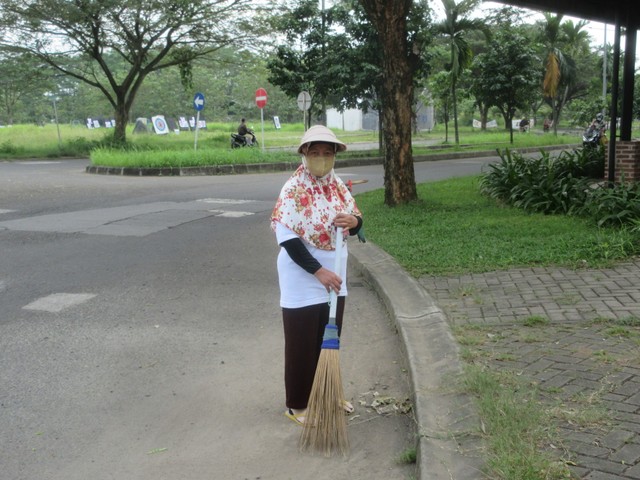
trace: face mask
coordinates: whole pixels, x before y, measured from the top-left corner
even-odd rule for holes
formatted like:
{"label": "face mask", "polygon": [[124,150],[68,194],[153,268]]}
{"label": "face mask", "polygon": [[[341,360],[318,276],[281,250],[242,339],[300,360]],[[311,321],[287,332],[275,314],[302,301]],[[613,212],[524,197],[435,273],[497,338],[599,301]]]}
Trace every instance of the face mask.
{"label": "face mask", "polygon": [[333,169],[335,162],[335,156],[324,156],[304,157],[307,168],[311,174],[317,177],[323,177],[329,173]]}

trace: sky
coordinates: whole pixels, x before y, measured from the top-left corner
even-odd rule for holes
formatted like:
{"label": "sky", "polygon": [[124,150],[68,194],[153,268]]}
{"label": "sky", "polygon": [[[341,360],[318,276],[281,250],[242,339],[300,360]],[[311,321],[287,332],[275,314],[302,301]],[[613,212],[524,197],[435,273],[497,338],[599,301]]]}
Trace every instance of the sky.
{"label": "sky", "polygon": [[[591,42],[594,48],[602,46],[605,41],[605,29],[606,31],[606,43],[613,45],[614,39],[614,25],[610,24],[608,25],[598,22],[589,21],[584,29],[588,32],[591,38]],[[444,14],[442,4],[440,0],[428,0],[430,6],[433,10],[435,19],[441,18]],[[479,11],[490,9],[505,7],[505,4],[496,2],[484,1]],[[542,14],[538,11],[532,10],[525,10],[531,13],[528,20],[532,23],[543,18]],[[636,48],[636,54],[640,62],[640,34]],[[326,9],[333,4],[333,0],[319,0],[320,4],[324,1]],[[575,23],[581,20],[580,18],[565,16],[564,19],[571,20]],[[624,38],[621,39],[621,47],[624,51]]]}
{"label": "sky", "polygon": [[[607,25],[599,22],[589,21],[584,29],[588,32],[592,40],[592,45],[595,47],[603,45],[605,40],[605,28],[606,30],[606,42],[612,45],[614,41],[614,25],[611,24]],[[500,8],[506,6],[502,3],[486,1],[482,4],[482,9],[487,9]],[[531,13],[530,20],[532,23],[543,18],[541,13],[539,11],[531,10],[526,10]],[[441,1],[435,0],[431,0],[432,7],[437,11],[442,9]],[[581,20],[580,18],[568,16],[564,16],[564,20],[571,20],[575,23]],[[640,53],[640,36],[638,39],[638,45],[636,48],[636,54]],[[624,38],[622,38],[621,44],[621,48],[624,49]]]}

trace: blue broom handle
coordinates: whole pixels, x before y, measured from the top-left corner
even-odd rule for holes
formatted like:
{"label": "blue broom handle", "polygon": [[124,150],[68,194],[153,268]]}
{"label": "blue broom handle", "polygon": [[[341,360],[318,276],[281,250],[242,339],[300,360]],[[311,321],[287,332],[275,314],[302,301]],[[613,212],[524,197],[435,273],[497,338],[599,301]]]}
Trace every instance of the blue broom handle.
{"label": "blue broom handle", "polygon": [[[343,227],[337,227],[336,234],[336,243],[334,265],[334,271],[337,275],[341,275],[341,253],[343,241]],[[336,314],[337,310],[337,296],[336,292],[332,289],[330,293],[330,303],[329,324],[335,325]]]}

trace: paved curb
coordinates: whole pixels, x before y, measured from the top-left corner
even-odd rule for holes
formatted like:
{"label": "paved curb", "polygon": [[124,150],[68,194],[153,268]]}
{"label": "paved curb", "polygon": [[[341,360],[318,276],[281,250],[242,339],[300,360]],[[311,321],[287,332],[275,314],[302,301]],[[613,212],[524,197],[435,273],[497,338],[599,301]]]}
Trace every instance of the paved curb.
{"label": "paved curb", "polygon": [[[194,167],[175,167],[153,168],[129,167],[114,167],[90,165],[86,167],[86,173],[108,175],[131,176],[202,176],[259,173],[269,173],[287,171],[293,171],[300,165],[299,161],[290,162],[218,165]],[[496,149],[486,151],[452,152],[430,155],[416,155],[412,158],[414,162],[435,161],[492,156],[496,156]],[[335,168],[341,168],[383,164],[383,159],[379,156],[365,157],[345,159],[337,159]],[[562,146],[535,147],[512,150],[522,153],[559,150],[574,148],[578,145],[564,145]]]}
{"label": "paved curb", "polygon": [[452,335],[444,314],[420,284],[400,267],[392,257],[372,243],[354,245],[349,251],[352,264],[373,287],[383,301],[399,332],[408,362],[414,395],[414,410],[418,428],[418,472],[420,480],[470,480],[482,477],[481,470],[484,462],[482,457],[478,415],[470,397],[461,393],[456,385],[462,372],[458,346]]}

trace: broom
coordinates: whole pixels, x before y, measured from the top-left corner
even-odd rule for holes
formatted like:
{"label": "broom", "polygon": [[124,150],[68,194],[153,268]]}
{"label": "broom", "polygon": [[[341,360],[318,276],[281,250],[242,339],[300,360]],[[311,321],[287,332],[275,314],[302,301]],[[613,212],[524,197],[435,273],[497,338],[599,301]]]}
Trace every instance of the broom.
{"label": "broom", "polygon": [[[346,419],[343,404],[344,398],[339,359],[339,340],[336,322],[337,300],[337,295],[333,289],[330,293],[330,307],[329,320],[324,332],[320,355],[311,391],[302,432],[299,443],[300,449],[304,451],[310,449],[324,452],[325,456],[329,456],[338,449],[344,456],[348,451],[349,447]],[[343,239],[342,228],[338,226],[336,234],[336,243],[334,271],[339,274],[341,263],[341,252]]]}

